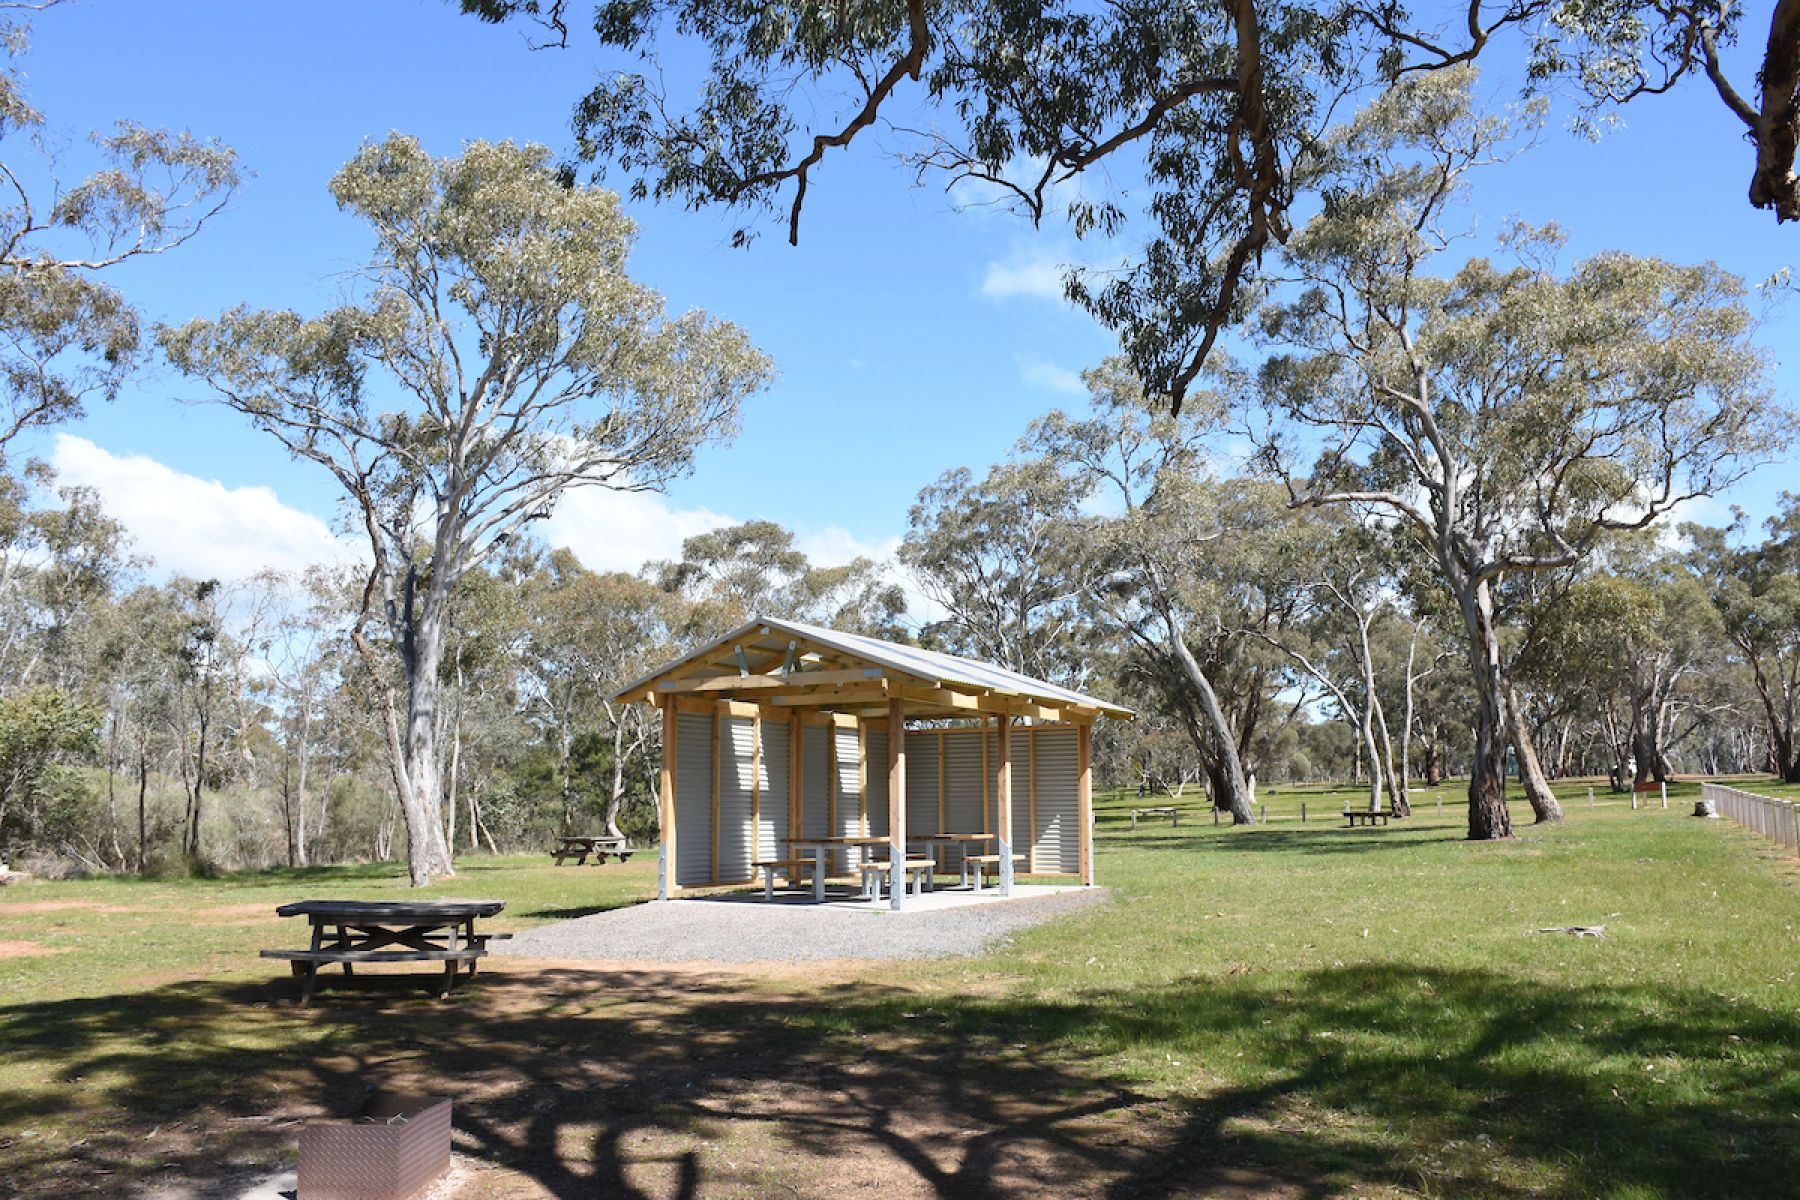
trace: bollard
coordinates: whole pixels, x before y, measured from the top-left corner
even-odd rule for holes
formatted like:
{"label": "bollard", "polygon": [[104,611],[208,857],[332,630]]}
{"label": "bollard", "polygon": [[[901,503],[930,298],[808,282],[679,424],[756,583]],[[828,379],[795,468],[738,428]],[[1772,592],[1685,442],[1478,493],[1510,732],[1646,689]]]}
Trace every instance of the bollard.
{"label": "bollard", "polygon": [[1443,813],[1443,799],[1440,792],[1436,799],[1437,813],[1440,817]]}
{"label": "bollard", "polygon": [[1666,781],[1659,781],[1659,789],[1661,801],[1661,806],[1665,811],[1668,807],[1668,798],[1667,785]]}
{"label": "bollard", "polygon": [[1215,827],[1220,824],[1219,812],[1216,808],[1213,811],[1213,823]]}
{"label": "bollard", "polygon": [[1301,807],[1301,817],[1302,823],[1306,823],[1307,819],[1307,803],[1302,800]]}
{"label": "bollard", "polygon": [[1589,807],[1591,808],[1595,806],[1594,789],[1591,786],[1587,788],[1587,796]]}
{"label": "bollard", "polygon": [[1267,820],[1266,804],[1261,804],[1259,807],[1259,822],[1266,824]]}

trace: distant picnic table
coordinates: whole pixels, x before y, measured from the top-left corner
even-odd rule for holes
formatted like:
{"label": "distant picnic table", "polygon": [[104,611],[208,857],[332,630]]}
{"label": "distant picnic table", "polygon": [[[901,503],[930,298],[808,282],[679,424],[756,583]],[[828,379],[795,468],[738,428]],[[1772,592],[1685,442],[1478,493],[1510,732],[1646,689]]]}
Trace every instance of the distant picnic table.
{"label": "distant picnic table", "polygon": [[1171,821],[1171,825],[1179,827],[1179,816],[1178,809],[1174,806],[1150,806],[1131,809],[1131,827],[1134,832],[1137,828],[1140,818],[1148,816],[1167,816]]}
{"label": "distant picnic table", "polygon": [[563,835],[558,848],[550,852],[559,867],[568,858],[575,858],[578,865],[583,865],[589,855],[594,855],[597,865],[604,865],[609,855],[617,857],[622,863],[628,861],[634,851],[628,844],[626,838],[607,835]]}
{"label": "distant picnic table", "polygon": [[1349,827],[1354,828],[1360,823],[1366,824],[1372,827],[1378,822],[1383,825],[1388,824],[1392,815],[1390,811],[1383,810],[1355,809],[1346,809],[1343,814]]}
{"label": "distant picnic table", "polygon": [[334,900],[307,900],[278,906],[279,917],[306,916],[311,927],[311,945],[304,950],[263,949],[261,957],[290,961],[293,973],[302,979],[301,1004],[311,1001],[320,965],[340,964],[348,977],[356,964],[433,961],[445,964],[440,996],[447,996],[461,970],[474,975],[477,960],[487,954],[487,942],[512,936],[506,933],[477,933],[474,922],[499,914],[506,906],[502,900],[380,901]]}

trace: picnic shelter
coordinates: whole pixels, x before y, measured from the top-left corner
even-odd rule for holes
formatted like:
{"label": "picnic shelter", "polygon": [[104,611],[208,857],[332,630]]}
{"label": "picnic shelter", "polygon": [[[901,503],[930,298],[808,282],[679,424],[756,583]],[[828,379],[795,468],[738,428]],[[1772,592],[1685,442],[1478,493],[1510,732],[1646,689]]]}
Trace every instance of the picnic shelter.
{"label": "picnic shelter", "polygon": [[964,855],[995,867],[1001,895],[1011,895],[1015,871],[1094,883],[1090,734],[1096,720],[1132,718],[1127,708],[981,661],[777,618],[759,617],[636,680],[618,692],[614,700],[655,705],[662,713],[659,898],[669,899],[695,889],[751,884],[759,866],[789,865],[793,843],[846,842],[830,861],[850,872],[885,862],[891,908],[907,906],[906,869],[953,872]]}

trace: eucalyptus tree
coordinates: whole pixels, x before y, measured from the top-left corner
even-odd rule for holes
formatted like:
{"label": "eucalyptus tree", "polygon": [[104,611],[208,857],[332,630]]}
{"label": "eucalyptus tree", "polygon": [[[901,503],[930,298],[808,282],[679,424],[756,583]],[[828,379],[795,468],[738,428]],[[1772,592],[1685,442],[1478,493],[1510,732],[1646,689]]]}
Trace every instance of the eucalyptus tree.
{"label": "eucalyptus tree", "polygon": [[1087,668],[1085,604],[1088,567],[1069,531],[1078,518],[1080,491],[1050,462],[1037,460],[997,464],[978,482],[966,467],[949,471],[919,493],[899,555],[927,597],[947,614],[924,632],[953,651],[996,662],[1027,675],[1077,685]]}
{"label": "eucalyptus tree", "polygon": [[1616,789],[1669,778],[1671,745],[1685,732],[1677,728],[1682,690],[1700,670],[1719,665],[1724,628],[1699,579],[1671,562],[1654,560],[1579,579],[1545,617],[1545,627],[1522,663],[1522,673],[1559,690],[1587,693],[1599,729],[1612,755],[1611,775]]}
{"label": "eucalyptus tree", "polygon": [[1766,521],[1767,536],[1759,543],[1740,543],[1744,522],[1742,514],[1729,530],[1690,525],[1685,530],[1694,544],[1688,561],[1705,583],[1720,614],[1727,637],[1748,668],[1755,696],[1764,714],[1770,769],[1788,783],[1800,783],[1800,496],[1784,492],[1777,513]]}
{"label": "eucalyptus tree", "polygon": [[1467,831],[1474,840],[1510,836],[1503,767],[1511,720],[1494,590],[1509,573],[1563,569],[1583,561],[1613,531],[1646,528],[1685,501],[1729,486],[1786,434],[1787,414],[1772,401],[1742,282],[1712,265],[1689,267],[1607,252],[1558,272],[1554,231],[1515,229],[1502,239],[1500,260],[1470,259],[1442,278],[1426,272],[1452,244],[1443,222],[1469,168],[1502,155],[1510,122],[1473,113],[1467,73],[1444,73],[1401,84],[1376,101],[1320,152],[1317,169],[1333,200],[1294,237],[1283,258],[1296,289],[1263,308],[1260,329],[1278,351],[1264,364],[1259,384],[1272,424],[1262,438],[1266,462],[1288,481],[1296,505],[1343,505],[1397,521],[1431,556],[1460,617],[1478,709]]}
{"label": "eucalyptus tree", "polygon": [[41,685],[0,698],[0,862],[6,861],[17,841],[31,842],[38,834],[43,787],[60,763],[70,755],[95,749],[101,716],[98,709],[57,688]]}
{"label": "eucalyptus tree", "polygon": [[661,729],[642,706],[617,704],[610,698],[623,686],[672,654],[679,601],[654,583],[630,574],[590,572],[566,550],[557,550],[526,581],[525,628],[519,661],[522,710],[551,751],[564,831],[568,833],[577,808],[572,760],[578,739],[590,733],[604,738],[612,751],[602,821],[610,836],[623,836],[619,821],[628,786],[654,774],[654,753]]}
{"label": "eucalyptus tree", "polygon": [[[1048,219],[1106,243],[1104,270],[1068,269],[1066,293],[1114,332],[1149,389],[1179,407],[1223,331],[1240,319],[1270,256],[1323,193],[1298,166],[1348,96],[1466,64],[1504,45],[1525,61],[1527,91],[1572,84],[1594,129],[1614,105],[1704,76],[1757,146],[1750,200],[1786,221],[1800,214],[1794,175],[1800,1],[1777,0],[1758,91],[1747,98],[1727,81],[1718,52],[1738,38],[1741,11],[1731,0],[1468,0],[1445,15],[1383,0],[1134,0],[1102,5],[1066,0],[459,0],[462,9],[490,21],[535,20],[564,47],[586,11],[602,47],[639,59],[628,71],[609,63],[575,107],[574,133],[581,158],[628,174],[634,197],[734,210],[739,245],[771,218],[797,243],[805,204],[829,159],[878,138],[911,180],[940,182],[972,202],[1009,208],[1036,227]],[[693,62],[706,64],[688,99],[669,84],[694,79]]]}
{"label": "eucalyptus tree", "polygon": [[130,302],[100,274],[129,260],[165,253],[192,238],[228,201],[241,177],[234,153],[219,144],[123,121],[90,139],[103,165],[83,178],[63,178],[58,149],[66,140],[27,99],[20,61],[28,50],[29,30],[7,12],[42,12],[57,0],[31,4],[0,3],[0,460],[17,434],[79,415],[87,399],[111,399],[142,355],[140,321]]}
{"label": "eucalyptus tree", "polygon": [[1092,581],[1088,594],[1110,625],[1131,640],[1156,673],[1199,750],[1217,763],[1213,803],[1242,825],[1253,822],[1253,795],[1239,739],[1213,679],[1196,655],[1193,642],[1229,636],[1219,617],[1220,567],[1268,514],[1261,497],[1220,483],[1207,472],[1208,440],[1223,419],[1223,402],[1209,396],[1178,414],[1146,392],[1124,359],[1110,359],[1083,375],[1092,399],[1088,414],[1053,412],[1033,424],[1021,446],[1063,472],[1083,498],[1117,514],[1069,523],[1069,537],[1080,537]]}
{"label": "eucalyptus tree", "polygon": [[646,571],[666,592],[689,602],[677,638],[685,644],[719,634],[759,613],[785,613],[797,619],[876,637],[903,638],[904,592],[874,560],[862,556],[837,566],[818,566],[798,546],[794,533],[773,521],[755,520],[695,535],[684,541],[680,560],[647,564]]}
{"label": "eucalyptus tree", "polygon": [[1390,730],[1382,704],[1377,659],[1378,627],[1392,614],[1398,598],[1389,564],[1393,553],[1378,531],[1362,528],[1338,514],[1327,512],[1304,524],[1306,537],[1288,541],[1281,566],[1272,565],[1305,600],[1298,618],[1281,632],[1246,631],[1284,654],[1304,675],[1324,689],[1359,739],[1369,770],[1369,810],[1379,812],[1384,794],[1394,815],[1411,816],[1405,778],[1396,765]]}
{"label": "eucalyptus tree", "polygon": [[371,664],[385,655],[395,671],[373,670],[393,784],[405,819],[410,876],[416,886],[453,871],[443,834],[439,705],[447,623],[460,584],[573,487],[653,489],[690,469],[698,446],[733,435],[741,400],[767,383],[772,368],[738,328],[696,312],[667,320],[660,297],[625,274],[635,229],[610,191],[569,184],[543,146],[472,142],[456,158],[433,159],[415,139],[397,134],[365,146],[331,181],[338,206],[368,223],[375,249],[358,274],[361,296],[320,316],[243,309],[159,332],[172,363],[297,456],[330,472],[367,541],[368,569],[354,642]]}

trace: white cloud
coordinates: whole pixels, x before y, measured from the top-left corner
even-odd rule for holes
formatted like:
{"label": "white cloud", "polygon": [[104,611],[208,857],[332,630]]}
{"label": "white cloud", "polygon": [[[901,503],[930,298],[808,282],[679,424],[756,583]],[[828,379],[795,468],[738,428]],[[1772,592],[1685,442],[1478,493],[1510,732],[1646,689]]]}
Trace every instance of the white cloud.
{"label": "white cloud", "polygon": [[703,509],[675,509],[662,494],[650,492],[624,492],[598,487],[585,487],[566,492],[558,501],[551,517],[533,530],[553,547],[569,548],[590,570],[635,573],[648,562],[680,559],[682,542],[690,537],[737,523],[735,518]]}
{"label": "white cloud", "polygon": [[796,534],[796,547],[816,566],[828,567],[844,565],[857,558],[868,558],[880,564],[893,561],[902,539],[895,537],[876,542],[860,539],[841,527],[831,526],[818,530]]}
{"label": "white cloud", "polygon": [[219,482],[184,473],[144,455],[116,455],[81,437],[64,433],[57,435],[50,460],[62,485],[92,488],[100,497],[105,512],[124,526],[140,552],[150,555],[161,570],[197,578],[242,579],[267,569],[298,571],[314,564],[347,562],[359,555],[354,545],[334,535],[323,519],[283,503],[272,489],[262,486],[231,488]]}
{"label": "white cloud", "polygon": [[1680,527],[1687,523],[1717,526],[1729,525],[1733,518],[1730,503],[1715,496],[1698,496],[1681,502],[1672,507],[1668,513],[1657,521],[1654,528],[1655,542],[1661,550],[1672,553],[1687,548],[1687,540]]}
{"label": "white cloud", "polygon": [[1087,389],[1078,372],[1049,361],[1021,354],[1015,358],[1023,380],[1028,384],[1063,394],[1085,396]]}
{"label": "white cloud", "polygon": [[1031,298],[1060,304],[1066,302],[1063,280],[1068,266],[1039,247],[1022,247],[1014,249],[1005,259],[987,263],[978,291],[981,295],[992,299]]}

